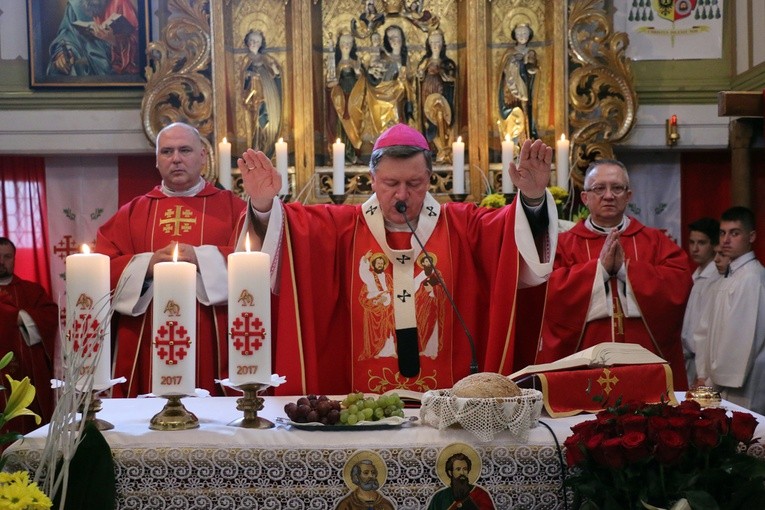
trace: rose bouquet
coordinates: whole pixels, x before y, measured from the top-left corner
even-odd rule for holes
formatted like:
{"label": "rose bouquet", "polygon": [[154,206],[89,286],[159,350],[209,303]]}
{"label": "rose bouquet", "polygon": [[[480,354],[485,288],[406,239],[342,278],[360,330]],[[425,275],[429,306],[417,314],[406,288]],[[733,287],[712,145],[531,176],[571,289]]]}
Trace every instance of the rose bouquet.
{"label": "rose bouquet", "polygon": [[697,402],[688,399],[677,406],[672,406],[665,402],[657,404],[629,403],[602,410],[595,418],[572,427],[572,434],[565,442],[567,464],[571,469],[565,484],[574,490],[574,508],[597,509],[691,508],[695,510],[765,508],[765,461],[746,454],[746,448],[758,440],[752,438],[758,421],[751,414],[743,412],[728,413],[722,408],[701,408]]}

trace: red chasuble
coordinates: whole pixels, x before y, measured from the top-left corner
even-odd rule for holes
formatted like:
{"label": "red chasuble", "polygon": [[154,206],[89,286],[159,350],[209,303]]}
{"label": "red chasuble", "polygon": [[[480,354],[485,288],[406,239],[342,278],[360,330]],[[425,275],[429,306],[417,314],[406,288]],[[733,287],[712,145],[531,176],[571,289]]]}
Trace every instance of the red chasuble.
{"label": "red chasuble", "polygon": [[[284,204],[285,220],[278,294],[274,300],[274,372],[287,376],[287,383],[275,389],[277,393],[289,395],[310,393],[343,394],[353,391],[378,392],[401,388],[419,391],[451,387],[455,381],[469,374],[471,358],[469,342],[433,272],[438,270],[475,340],[480,371],[512,372],[519,256],[514,237],[515,205],[493,210],[459,203],[438,204],[430,197],[421,215],[417,232],[433,260],[433,266],[425,260],[410,232],[382,233],[383,244],[370,226],[370,216],[381,215],[379,208],[369,202],[361,206],[304,206],[294,203]],[[416,304],[406,320],[417,329],[420,372],[408,378],[400,374],[396,352],[396,301]],[[409,264],[410,271],[403,291],[395,292],[395,264]]]}
{"label": "red chasuble", "polygon": [[602,342],[621,341],[640,344],[669,362],[677,389],[685,389],[686,376],[680,335],[686,303],[692,283],[687,254],[660,230],[644,226],[634,218],[630,218],[630,225],[619,237],[624,250],[627,276],[642,316],[623,319],[623,337],[614,338],[611,317],[585,322],[590,301],[600,252],[606,237],[590,231],[580,222],[570,230],[559,235],[554,270],[550,277],[540,347],[535,363],[551,362]]}
{"label": "red chasuble", "polygon": [[[111,256],[111,284],[114,289],[123,271],[135,254],[155,251],[176,242],[197,246],[206,245],[217,246],[225,258],[233,249],[233,238],[239,217],[246,206],[243,201],[228,191],[222,191],[207,183],[204,189],[194,197],[168,197],[161,192],[159,187],[125,205],[106,223],[99,229],[95,251]],[[114,353],[114,377],[125,376],[129,381],[114,388],[115,396],[134,396],[151,392],[151,362],[152,306],[148,305],[147,313],[137,316],[120,315],[117,319],[118,329]],[[226,378],[228,373],[227,314],[227,302],[214,306],[205,306],[197,302],[197,387],[209,390],[215,396],[223,393],[214,380]]]}
{"label": "red chasuble", "polygon": [[[14,359],[3,372],[20,381],[27,375],[36,390],[36,397],[29,409],[39,414],[45,423],[50,420],[54,404],[53,394],[50,381],[53,375],[54,344],[58,327],[59,309],[43,288],[36,283],[20,279],[14,275],[8,285],[0,287],[0,338],[2,342],[0,349],[0,357],[13,350]],[[18,318],[19,310],[24,310],[34,320],[42,340],[37,345],[28,346],[19,329]],[[9,424],[9,430],[24,433],[34,430],[36,426],[32,418],[23,417]],[[3,392],[3,402],[10,393]],[[7,380],[3,379],[2,385],[8,387]]]}

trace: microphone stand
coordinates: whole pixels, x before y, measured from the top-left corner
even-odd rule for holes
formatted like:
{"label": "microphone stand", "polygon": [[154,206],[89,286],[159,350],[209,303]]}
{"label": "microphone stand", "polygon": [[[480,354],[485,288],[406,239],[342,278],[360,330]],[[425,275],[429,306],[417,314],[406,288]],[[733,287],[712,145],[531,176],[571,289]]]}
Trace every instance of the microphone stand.
{"label": "microphone stand", "polygon": [[451,294],[445,284],[430,255],[419,238],[406,215],[407,205],[402,201],[398,201],[395,205],[396,210],[401,214],[403,218],[420,248],[433,269],[433,273],[441,286],[450,303],[452,308],[464,331],[468,339],[471,351],[470,374],[478,373],[479,369],[474,340],[466,324],[455,303]]}

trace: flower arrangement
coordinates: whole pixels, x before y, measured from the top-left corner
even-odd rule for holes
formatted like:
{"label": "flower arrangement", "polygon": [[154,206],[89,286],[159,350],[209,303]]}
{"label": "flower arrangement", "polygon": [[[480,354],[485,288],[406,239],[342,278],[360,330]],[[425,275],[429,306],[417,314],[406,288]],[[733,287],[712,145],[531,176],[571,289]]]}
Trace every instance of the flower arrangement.
{"label": "flower arrangement", "polygon": [[731,416],[722,408],[703,408],[694,400],[686,400],[676,407],[664,402],[657,404],[630,403],[604,409],[594,419],[572,426],[572,434],[565,442],[567,464],[571,469],[565,485],[574,489],[574,508],[589,509],[691,508],[695,510],[765,508],[765,461],[746,454],[746,447],[758,441],[752,438],[758,421],[750,413],[732,411]]}
{"label": "flower arrangement", "polygon": [[[0,472],[0,508],[24,510],[46,510],[51,508],[52,502],[29,477],[25,470],[11,473]],[[17,416],[30,415],[34,417],[37,424],[41,422],[40,416],[27,408],[34,399],[36,391],[29,378],[25,377],[20,381],[15,380],[6,374],[11,390],[7,398],[5,409],[0,412],[0,429]],[[0,437],[0,444],[6,444],[14,441],[20,437],[19,433],[11,432],[5,432]],[[0,369],[5,368],[13,358],[13,353],[9,351],[0,361]],[[5,459],[0,457],[0,471],[5,463]],[[4,386],[0,386],[0,390],[6,390]]]}
{"label": "flower arrangement", "polygon": [[506,200],[503,194],[497,193],[490,193],[483,198],[478,206],[490,208],[498,208],[502,207],[506,205]]}

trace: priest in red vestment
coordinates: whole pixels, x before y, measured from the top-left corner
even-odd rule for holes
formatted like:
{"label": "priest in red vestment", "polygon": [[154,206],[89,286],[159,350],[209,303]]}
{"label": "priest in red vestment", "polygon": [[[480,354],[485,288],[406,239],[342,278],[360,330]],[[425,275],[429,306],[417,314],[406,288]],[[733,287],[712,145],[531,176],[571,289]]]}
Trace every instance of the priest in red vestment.
{"label": "priest in red vestment", "polygon": [[[373,194],[363,205],[319,205],[283,204],[276,198],[281,178],[264,154],[249,149],[238,162],[250,203],[244,228],[259,239],[259,249],[272,255],[272,263],[274,371],[288,378],[276,391],[282,394],[376,392],[405,388],[420,391],[448,387],[471,372],[471,341],[475,346],[478,370],[508,373],[512,372],[516,324],[516,292],[519,286],[542,284],[553,267],[549,255],[555,251],[557,218],[553,200],[545,190],[550,177],[551,149],[540,141],[524,143],[517,166],[511,164],[511,175],[521,194],[512,204],[499,209],[480,208],[468,203],[439,203],[429,192],[433,158],[422,134],[403,124],[391,127],[378,138],[369,164]],[[465,322],[464,329],[444,294],[448,290]],[[423,264],[421,256],[428,256],[432,260]]]}
{"label": "priest in red vestment", "polygon": [[687,385],[681,341],[680,337],[685,307],[692,283],[687,254],[662,231],[649,227],[624,214],[631,197],[627,170],[622,163],[614,160],[598,160],[586,171],[582,199],[590,212],[589,217],[566,232],[560,234],[553,272],[549,278],[542,332],[536,363],[550,362],[602,342],[627,342],[640,344],[669,362],[672,369],[675,388],[684,390]]}
{"label": "priest in red vestment", "polygon": [[217,188],[200,177],[208,154],[196,129],[186,124],[174,123],[164,128],[157,136],[156,163],[163,182],[145,195],[137,197],[123,207],[98,230],[96,251],[111,256],[111,285],[116,291],[112,304],[118,312],[113,377],[127,377],[127,382],[114,387],[115,396],[134,396],[152,392],[151,384],[153,267],[155,263],[173,260],[173,249],[178,246],[178,260],[197,265],[197,357],[196,386],[217,395],[223,392],[214,379],[225,379],[228,373],[227,310],[227,284],[226,257],[232,250],[237,222],[246,204],[231,192]]}
{"label": "priest in red vestment", "polygon": [[[36,398],[28,408],[38,414],[45,424],[50,420],[54,405],[54,398],[52,388],[54,345],[58,327],[59,311],[57,305],[39,284],[22,279],[14,275],[16,247],[8,238],[0,237],[0,343],[0,357],[11,351],[15,354],[13,359],[3,372],[16,380],[20,380],[27,376],[36,389]],[[25,416],[14,420],[7,429],[24,434],[38,427],[32,417]],[[4,376],[1,384],[7,388],[2,394],[3,409],[11,388]]]}

